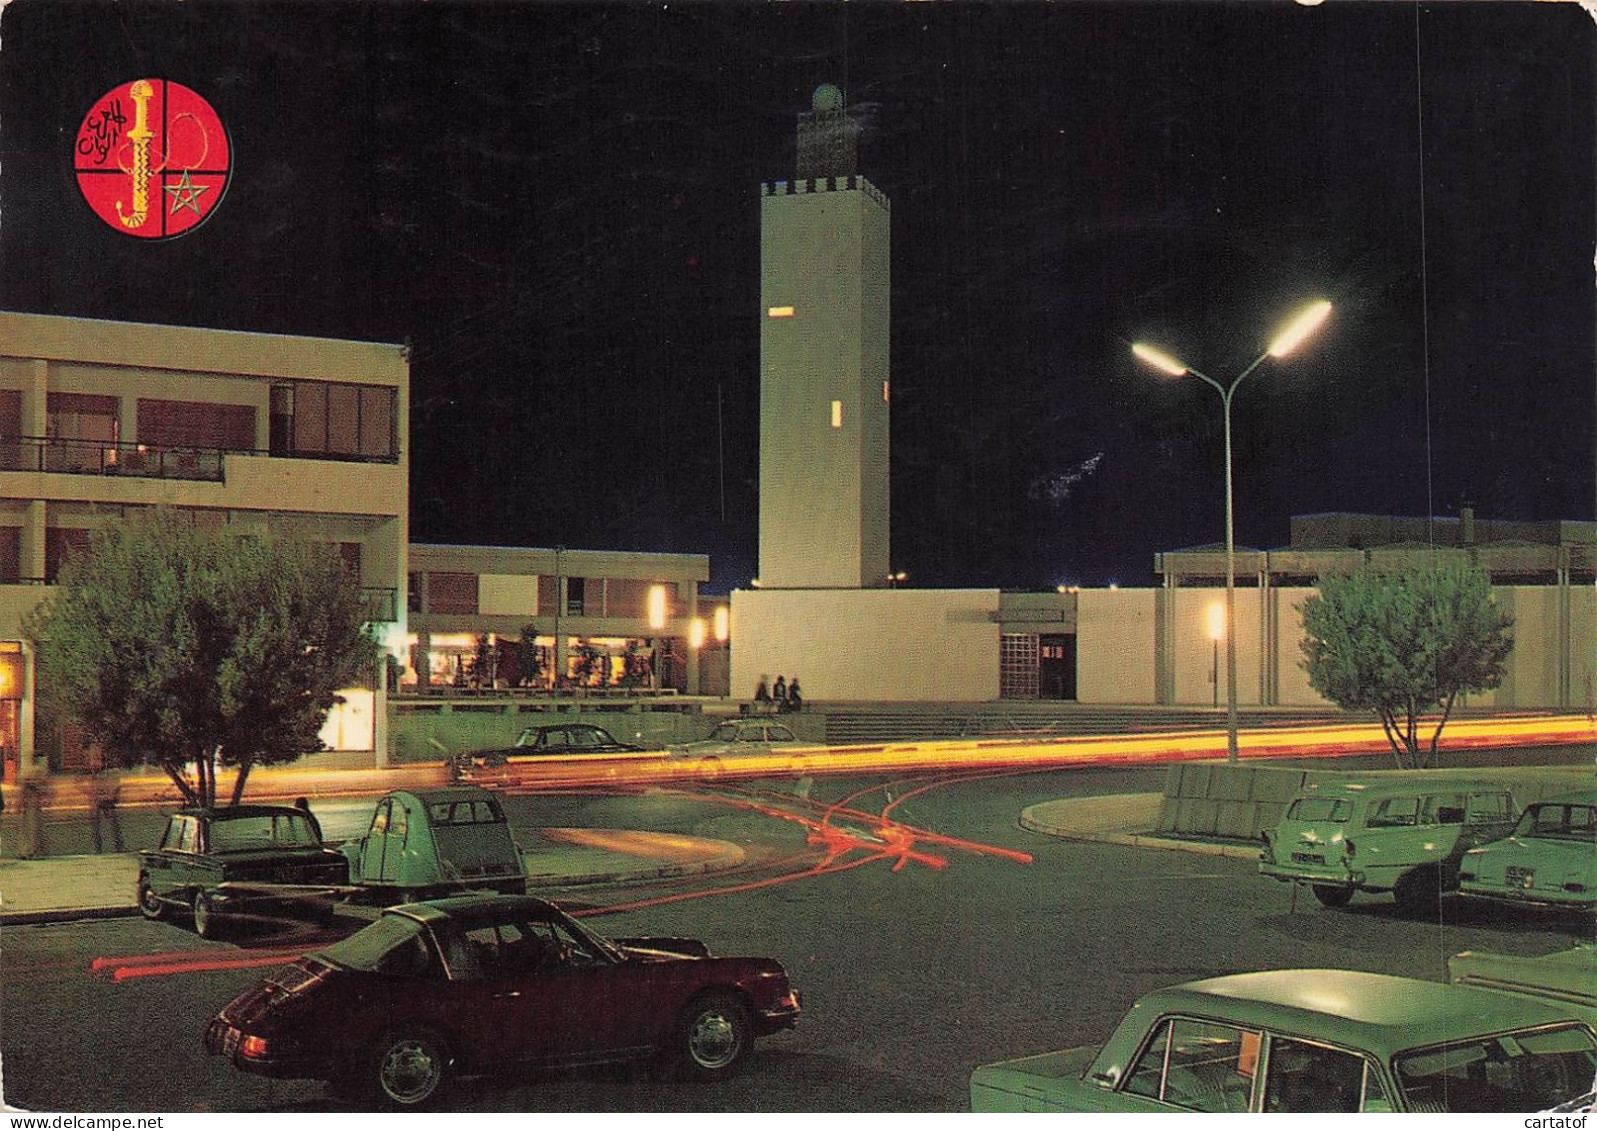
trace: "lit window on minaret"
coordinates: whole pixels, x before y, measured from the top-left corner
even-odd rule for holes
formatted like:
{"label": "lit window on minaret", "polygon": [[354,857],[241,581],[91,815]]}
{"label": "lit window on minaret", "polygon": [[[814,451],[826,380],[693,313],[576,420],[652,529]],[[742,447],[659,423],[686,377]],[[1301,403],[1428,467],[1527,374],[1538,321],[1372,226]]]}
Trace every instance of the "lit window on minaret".
{"label": "lit window on minaret", "polygon": [[882,383],[882,399],[884,403],[890,403],[890,385],[889,381],[885,380]]}
{"label": "lit window on minaret", "polygon": [[836,428],[842,428],[842,410],[843,406],[841,400],[833,400],[831,403],[831,427]]}
{"label": "lit window on minaret", "polygon": [[768,317],[773,319],[782,318],[791,318],[795,316],[795,307],[790,306],[773,306],[768,309]]}

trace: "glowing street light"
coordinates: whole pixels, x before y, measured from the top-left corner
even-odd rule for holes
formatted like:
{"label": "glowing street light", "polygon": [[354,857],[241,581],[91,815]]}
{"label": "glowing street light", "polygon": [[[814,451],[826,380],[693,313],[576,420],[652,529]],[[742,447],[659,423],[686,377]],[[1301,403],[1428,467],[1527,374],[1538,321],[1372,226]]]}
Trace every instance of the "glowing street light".
{"label": "glowing street light", "polygon": [[1214,388],[1221,396],[1224,420],[1226,593],[1224,634],[1226,639],[1228,762],[1238,761],[1235,619],[1235,562],[1233,496],[1231,404],[1236,389],[1267,357],[1282,358],[1291,353],[1324,323],[1331,313],[1332,303],[1321,299],[1298,311],[1271,341],[1270,345],[1227,386],[1165,352],[1145,343],[1133,343],[1132,352],[1142,362],[1172,378],[1179,378],[1190,373]]}

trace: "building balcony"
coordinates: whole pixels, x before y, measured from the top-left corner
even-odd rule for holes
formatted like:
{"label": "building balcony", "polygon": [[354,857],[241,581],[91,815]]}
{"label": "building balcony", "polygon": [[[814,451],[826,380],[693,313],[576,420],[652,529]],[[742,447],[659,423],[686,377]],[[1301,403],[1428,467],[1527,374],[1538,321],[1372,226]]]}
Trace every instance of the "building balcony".
{"label": "building balcony", "polygon": [[223,451],[219,449],[159,446],[24,436],[0,440],[0,470],[189,480],[223,482]]}

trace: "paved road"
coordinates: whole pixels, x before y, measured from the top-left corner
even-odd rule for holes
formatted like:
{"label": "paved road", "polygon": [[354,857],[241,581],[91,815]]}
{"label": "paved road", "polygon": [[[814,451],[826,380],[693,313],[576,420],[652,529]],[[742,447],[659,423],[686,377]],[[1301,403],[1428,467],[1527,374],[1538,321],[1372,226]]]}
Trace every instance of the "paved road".
{"label": "paved road", "polygon": [[[1406,921],[1387,900],[1361,898],[1343,913],[1325,910],[1256,875],[1251,862],[1054,839],[1020,829],[1016,815],[1027,805],[1063,796],[1155,791],[1163,776],[1155,771],[1084,771],[905,779],[831,778],[808,783],[770,782],[771,792],[688,796],[672,793],[511,799],[512,819],[527,824],[678,829],[747,845],[751,860],[740,873],[631,887],[572,890],[570,903],[606,934],[681,933],[707,938],[718,951],[768,954],[783,960],[806,998],[799,1029],[764,1041],[742,1075],[722,1086],[696,1085],[613,1069],[547,1074],[460,1088],[450,1103],[459,1110],[935,1111],[964,1109],[968,1071],[983,1061],[1101,1039],[1136,995],[1161,985],[1215,973],[1284,966],[1340,966],[1441,979],[1446,956],[1468,947],[1536,954],[1560,948],[1591,925],[1449,904],[1434,921]],[[202,943],[180,927],[124,920],[6,930],[3,1054],[9,1102],[54,1110],[325,1110],[333,1105],[319,1085],[249,1078],[202,1054],[197,1037],[210,1013],[252,979],[248,971],[203,970],[114,981],[87,972],[94,957],[163,954],[199,964],[240,953],[238,945]],[[253,940],[255,946],[311,942],[302,938]]]}

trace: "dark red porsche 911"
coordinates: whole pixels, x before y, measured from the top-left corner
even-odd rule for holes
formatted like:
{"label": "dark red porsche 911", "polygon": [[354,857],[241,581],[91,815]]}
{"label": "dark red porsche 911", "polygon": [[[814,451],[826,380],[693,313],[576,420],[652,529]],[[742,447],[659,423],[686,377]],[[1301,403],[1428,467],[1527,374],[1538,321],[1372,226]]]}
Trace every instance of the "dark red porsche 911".
{"label": "dark red porsche 911", "polygon": [[713,956],[702,942],[677,938],[608,939],[593,933],[547,902],[528,896],[469,895],[395,907],[347,939],[274,972],[228,1004],[206,1029],[205,1047],[245,1071],[279,1077],[319,1079],[403,1108],[426,1104],[452,1076],[482,1074],[510,1064],[568,1064],[663,1057],[701,1078],[714,1079],[733,1071],[757,1037],[794,1025],[801,1006],[781,964],[766,958]]}

